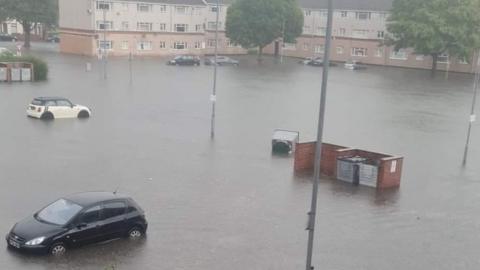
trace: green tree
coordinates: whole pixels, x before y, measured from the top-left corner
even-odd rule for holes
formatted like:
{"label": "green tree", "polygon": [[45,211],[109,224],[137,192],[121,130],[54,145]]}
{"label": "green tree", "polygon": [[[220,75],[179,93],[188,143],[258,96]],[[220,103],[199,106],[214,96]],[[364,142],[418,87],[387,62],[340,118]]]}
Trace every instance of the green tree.
{"label": "green tree", "polygon": [[0,7],[2,7],[8,19],[13,19],[19,22],[23,27],[24,34],[25,38],[24,45],[26,48],[30,48],[31,32],[38,23],[41,23],[47,26],[57,24],[58,18],[58,0],[0,0]]}
{"label": "green tree", "polygon": [[403,48],[413,48],[416,54],[430,55],[432,58],[432,75],[436,73],[438,57],[444,53],[461,58],[470,59],[474,49],[479,48],[480,42],[480,0],[394,0],[391,15],[388,20],[387,29],[389,33],[386,40],[386,45],[393,45],[396,50]]}
{"label": "green tree", "polygon": [[278,38],[283,37],[286,42],[295,42],[296,38],[302,34],[304,20],[303,13],[296,0],[236,0],[228,9],[226,23],[226,36],[234,43],[240,45],[246,49],[258,47],[259,60],[261,58],[264,47],[270,44]]}

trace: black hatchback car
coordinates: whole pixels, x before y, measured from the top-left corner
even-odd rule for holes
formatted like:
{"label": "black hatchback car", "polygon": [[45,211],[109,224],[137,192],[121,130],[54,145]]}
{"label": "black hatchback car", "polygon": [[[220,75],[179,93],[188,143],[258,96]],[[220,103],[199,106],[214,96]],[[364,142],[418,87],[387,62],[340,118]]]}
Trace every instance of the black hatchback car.
{"label": "black hatchback car", "polygon": [[198,56],[190,55],[179,55],[181,56],[177,56],[173,59],[167,62],[168,65],[187,65],[192,66],[194,65],[199,66],[200,64],[200,59]]}
{"label": "black hatchback car", "polygon": [[63,255],[68,248],[123,237],[128,237],[132,239],[137,239],[144,236],[148,226],[144,212],[132,198],[111,192],[87,192],[70,195],[57,200],[33,215],[15,224],[6,238],[8,247],[13,249],[38,253],[49,253],[53,255]]}

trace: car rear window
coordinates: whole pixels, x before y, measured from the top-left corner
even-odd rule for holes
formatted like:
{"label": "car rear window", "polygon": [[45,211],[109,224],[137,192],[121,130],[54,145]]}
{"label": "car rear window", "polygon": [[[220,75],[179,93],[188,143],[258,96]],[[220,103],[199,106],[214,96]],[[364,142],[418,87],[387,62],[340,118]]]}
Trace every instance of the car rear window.
{"label": "car rear window", "polygon": [[45,102],[43,100],[39,100],[35,99],[31,102],[31,104],[39,106],[44,105]]}

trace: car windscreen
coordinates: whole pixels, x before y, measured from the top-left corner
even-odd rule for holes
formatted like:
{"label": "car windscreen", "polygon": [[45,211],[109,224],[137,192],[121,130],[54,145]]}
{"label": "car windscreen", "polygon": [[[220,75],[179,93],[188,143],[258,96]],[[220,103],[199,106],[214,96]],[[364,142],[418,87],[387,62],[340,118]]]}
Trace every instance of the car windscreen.
{"label": "car windscreen", "polygon": [[49,205],[36,214],[36,218],[41,221],[58,225],[64,225],[70,220],[78,213],[82,210],[81,206],[70,201],[64,199],[60,199]]}
{"label": "car windscreen", "polygon": [[30,103],[34,105],[40,106],[44,105],[44,101],[42,100],[35,99]]}

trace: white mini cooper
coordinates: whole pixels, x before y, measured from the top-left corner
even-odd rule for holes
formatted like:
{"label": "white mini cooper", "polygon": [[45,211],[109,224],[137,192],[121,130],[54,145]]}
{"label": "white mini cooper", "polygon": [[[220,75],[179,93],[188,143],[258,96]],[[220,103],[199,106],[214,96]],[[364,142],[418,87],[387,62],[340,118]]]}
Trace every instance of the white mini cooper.
{"label": "white mini cooper", "polygon": [[33,100],[29,105],[27,109],[27,116],[42,119],[69,118],[86,118],[90,117],[91,113],[90,109],[84,106],[74,104],[65,98],[59,97],[38,97]]}

